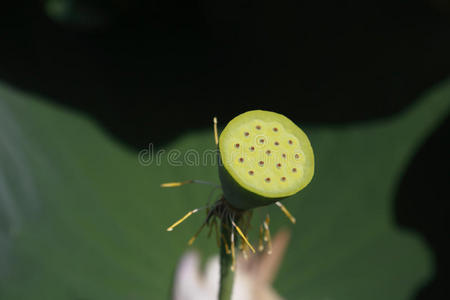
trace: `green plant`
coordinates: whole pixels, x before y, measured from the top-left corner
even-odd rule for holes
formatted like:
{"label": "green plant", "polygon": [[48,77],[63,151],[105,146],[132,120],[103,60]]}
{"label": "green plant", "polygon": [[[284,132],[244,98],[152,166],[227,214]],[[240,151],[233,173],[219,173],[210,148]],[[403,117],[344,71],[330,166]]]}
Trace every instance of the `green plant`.
{"label": "green plant", "polygon": [[[230,300],[233,284],[233,273],[235,269],[235,250],[238,245],[240,236],[242,245],[241,249],[244,253],[249,249],[255,254],[255,250],[248,240],[247,234],[251,221],[252,209],[276,203],[294,224],[296,220],[279,201],[300,191],[311,181],[314,173],[314,157],[311,145],[305,133],[290,120],[284,116],[273,112],[258,110],[254,110],[242,114],[234,118],[225,128],[219,138],[217,130],[217,119],[214,117],[214,132],[216,145],[218,149],[219,171],[223,196],[213,204],[204,207],[207,211],[206,219],[197,232],[189,241],[190,246],[205,226],[216,227],[217,240],[220,240],[220,277],[219,300]],[[268,245],[268,251],[271,252],[271,241],[269,225],[270,219],[268,215],[260,228],[259,251],[264,250],[263,239]],[[163,183],[161,187],[175,187],[190,183],[206,183],[198,180],[189,180],[182,182]],[[201,209],[197,208],[190,211],[166,230],[171,231],[188,217]],[[220,233],[218,232],[216,217],[219,221]]]}

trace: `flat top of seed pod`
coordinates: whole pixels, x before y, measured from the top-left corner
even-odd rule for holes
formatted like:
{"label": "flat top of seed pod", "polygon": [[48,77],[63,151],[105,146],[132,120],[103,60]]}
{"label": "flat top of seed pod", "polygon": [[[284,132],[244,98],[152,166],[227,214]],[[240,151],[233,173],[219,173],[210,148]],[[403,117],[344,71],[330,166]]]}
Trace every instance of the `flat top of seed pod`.
{"label": "flat top of seed pod", "polygon": [[247,190],[267,198],[279,198],[293,195],[305,187],[312,179],[314,172],[314,157],[312,148],[308,138],[304,132],[290,120],[281,114],[259,110],[255,110],[241,114],[230,121],[220,135],[219,144],[221,159],[225,168],[237,183]]}

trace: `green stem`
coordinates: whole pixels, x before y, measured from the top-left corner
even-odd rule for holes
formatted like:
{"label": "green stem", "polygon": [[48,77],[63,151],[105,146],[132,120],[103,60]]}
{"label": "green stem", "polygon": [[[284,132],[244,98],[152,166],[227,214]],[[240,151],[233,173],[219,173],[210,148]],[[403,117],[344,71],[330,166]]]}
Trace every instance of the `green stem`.
{"label": "green stem", "polygon": [[232,263],[232,256],[227,253],[224,239],[226,240],[229,247],[231,247],[231,243],[230,235],[231,237],[230,226],[231,225],[228,221],[228,224],[221,223],[221,234],[224,236],[221,238],[220,249],[220,284],[218,298],[220,300],[231,300],[234,278],[234,273],[231,269]]}

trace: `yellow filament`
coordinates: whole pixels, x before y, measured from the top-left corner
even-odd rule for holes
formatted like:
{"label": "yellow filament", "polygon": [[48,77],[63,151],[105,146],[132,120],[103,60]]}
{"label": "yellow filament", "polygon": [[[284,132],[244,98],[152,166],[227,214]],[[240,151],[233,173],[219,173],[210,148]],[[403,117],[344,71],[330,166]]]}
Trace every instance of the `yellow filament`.
{"label": "yellow filament", "polygon": [[174,182],[164,183],[159,186],[163,187],[176,187],[181,186],[187,184],[193,183],[193,180],[185,180],[187,181],[178,182]]}
{"label": "yellow filament", "polygon": [[222,239],[223,243],[224,243],[226,254],[230,254],[231,252],[229,248],[224,235],[223,234],[221,235]]}
{"label": "yellow filament", "polygon": [[187,214],[177,221],[172,225],[168,228],[167,227],[167,231],[172,231],[174,228],[175,227],[181,223],[185,220],[190,216],[198,211],[198,209],[195,209],[191,211],[187,213]]}
{"label": "yellow filament", "polygon": [[263,223],[265,231],[264,236],[264,242],[268,242],[269,237],[267,233],[268,229],[269,231],[269,227],[270,219],[269,214],[267,214],[266,217],[265,221]]}
{"label": "yellow filament", "polygon": [[263,238],[264,233],[264,229],[262,224],[260,225],[259,238],[259,245],[258,249],[261,253],[264,249]]}
{"label": "yellow filament", "polygon": [[217,124],[218,122],[216,117],[213,118],[214,128],[214,134],[215,142],[216,146],[217,146],[219,142],[218,135]]}
{"label": "yellow filament", "polygon": [[199,235],[206,224],[207,223],[203,223],[202,225],[194,235],[188,242],[188,245],[191,246],[194,242],[198,236]]}
{"label": "yellow filament", "polygon": [[264,238],[267,243],[268,248],[267,250],[267,254],[271,254],[272,252],[272,246],[270,232],[269,227],[270,219],[268,214],[266,217],[266,220],[264,222],[265,232],[265,236]]}
{"label": "yellow filament", "polygon": [[232,260],[232,264],[230,269],[234,272],[235,270],[235,245],[234,236],[234,232],[232,229],[231,236],[231,250]]}
{"label": "yellow filament", "polygon": [[290,221],[294,224],[296,223],[296,220],[283,204],[278,201],[275,203],[279,208],[280,206],[280,208],[284,214],[288,217]]}
{"label": "yellow filament", "polygon": [[233,226],[234,226],[241,237],[249,247],[252,251],[254,253],[256,252],[252,245],[249,242],[239,227],[239,226],[236,225],[234,221],[231,221]]}

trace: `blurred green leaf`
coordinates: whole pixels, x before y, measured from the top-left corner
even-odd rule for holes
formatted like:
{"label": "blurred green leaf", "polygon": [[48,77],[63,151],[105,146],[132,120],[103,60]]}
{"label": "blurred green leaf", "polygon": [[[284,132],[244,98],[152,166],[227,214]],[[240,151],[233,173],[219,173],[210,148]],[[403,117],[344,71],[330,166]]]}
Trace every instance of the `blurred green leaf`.
{"label": "blurred green leaf", "polygon": [[[94,123],[83,116],[49,104],[45,100],[0,86],[0,299],[163,299],[168,297],[173,271],[183,251],[187,249],[186,243],[204,218],[200,216],[193,217],[170,234],[164,229],[189,209],[205,205],[210,189],[204,186],[186,186],[171,190],[158,188],[161,182],[194,178],[219,182],[215,166],[170,166],[164,154],[161,166],[143,166],[138,161],[138,155],[117,144]],[[420,236],[400,229],[394,223],[392,210],[394,195],[403,171],[419,146],[449,111],[450,83],[446,82],[420,99],[408,110],[390,119],[354,124],[346,126],[305,128],[311,139],[317,157],[317,169],[312,185],[285,203],[297,218],[297,224],[292,226],[293,238],[275,286],[286,299],[324,300],[329,299],[408,299],[429,277],[432,271],[431,254]],[[189,134],[165,146],[165,150],[178,149],[184,154],[189,148],[201,151],[214,148],[211,130]],[[269,208],[274,230],[289,223],[277,209]],[[208,255],[215,252],[215,243],[201,235],[196,246]]]}

